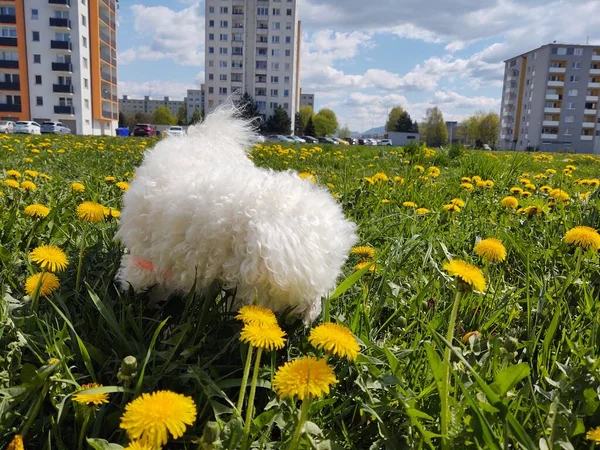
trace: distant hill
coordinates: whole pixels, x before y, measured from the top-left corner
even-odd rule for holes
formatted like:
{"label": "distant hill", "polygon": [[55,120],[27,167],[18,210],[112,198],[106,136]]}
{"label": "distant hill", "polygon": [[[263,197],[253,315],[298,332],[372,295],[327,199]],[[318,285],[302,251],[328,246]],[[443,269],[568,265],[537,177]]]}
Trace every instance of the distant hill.
{"label": "distant hill", "polygon": [[385,125],[379,127],[370,129],[360,134],[362,135],[366,135],[383,134],[385,131]]}

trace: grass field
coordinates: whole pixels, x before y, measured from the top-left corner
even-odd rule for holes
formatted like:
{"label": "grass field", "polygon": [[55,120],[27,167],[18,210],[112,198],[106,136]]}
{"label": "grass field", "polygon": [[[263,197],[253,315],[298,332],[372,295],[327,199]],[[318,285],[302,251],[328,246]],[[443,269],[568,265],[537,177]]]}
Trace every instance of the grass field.
{"label": "grass field", "polygon": [[[294,170],[329,189],[359,229],[360,245],[373,248],[376,256],[351,254],[337,291],[324,302],[323,320],[346,324],[362,345],[357,359],[330,356],[327,362],[337,380],[329,392],[302,403],[277,396],[272,387],[274,375],[282,364],[304,355],[323,355],[308,342],[310,330],[288,316],[277,318],[288,339],[283,349],[265,352],[251,375],[249,401],[237,404],[250,347],[239,340],[242,326],[229,307],[232,293],[214,289],[200,297],[171,298],[160,310],[147,307],[147,295],[118,291],[113,283],[123,250],[114,239],[122,195],[151,141],[134,138],[34,137],[0,137],[1,184],[0,189],[0,449],[22,436],[27,449],[150,449],[159,447],[142,440],[132,445],[130,430],[119,428],[126,406],[142,394],[166,389],[194,400],[196,415],[161,447],[170,449],[283,448],[380,449],[422,448],[553,449],[592,448],[600,439],[600,289],[599,240],[593,230],[581,231],[578,242],[564,235],[575,226],[600,227],[599,156],[363,147],[257,146],[249,155],[257,165],[278,170]],[[43,269],[30,252],[45,244],[60,247],[69,260],[64,270]],[[477,255],[474,245],[487,237],[501,240],[506,256],[495,242],[487,259]],[[480,268],[462,268],[463,282],[446,266],[449,260],[463,260]],[[178,400],[164,402],[153,414],[163,417],[173,412]],[[94,222],[94,206],[80,207],[84,201],[97,202],[105,208]]]}

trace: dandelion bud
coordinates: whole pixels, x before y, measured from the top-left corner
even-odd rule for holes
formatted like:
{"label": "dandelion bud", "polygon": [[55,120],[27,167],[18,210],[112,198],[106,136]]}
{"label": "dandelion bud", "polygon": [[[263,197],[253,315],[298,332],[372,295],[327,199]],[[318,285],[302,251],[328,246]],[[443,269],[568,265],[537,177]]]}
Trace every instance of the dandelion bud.
{"label": "dandelion bud", "polygon": [[124,358],[121,364],[121,366],[117,376],[120,382],[129,383],[133,380],[137,374],[138,365],[136,357],[130,355]]}
{"label": "dandelion bud", "polygon": [[202,437],[200,441],[199,449],[204,450],[219,450],[224,448],[221,441],[220,436],[221,431],[218,423],[211,421],[206,423],[204,428]]}

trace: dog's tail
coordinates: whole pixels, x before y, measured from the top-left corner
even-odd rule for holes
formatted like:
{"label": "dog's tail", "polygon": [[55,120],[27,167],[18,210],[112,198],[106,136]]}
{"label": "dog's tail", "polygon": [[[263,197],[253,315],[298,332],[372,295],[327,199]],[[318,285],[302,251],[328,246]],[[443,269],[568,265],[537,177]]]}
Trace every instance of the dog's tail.
{"label": "dog's tail", "polygon": [[191,126],[188,130],[188,134],[192,136],[207,140],[209,142],[221,141],[225,143],[246,149],[250,148],[254,143],[254,138],[257,133],[257,127],[258,123],[257,119],[251,120],[243,119],[240,108],[236,107],[231,99],[226,102],[207,115],[203,122],[197,125]]}

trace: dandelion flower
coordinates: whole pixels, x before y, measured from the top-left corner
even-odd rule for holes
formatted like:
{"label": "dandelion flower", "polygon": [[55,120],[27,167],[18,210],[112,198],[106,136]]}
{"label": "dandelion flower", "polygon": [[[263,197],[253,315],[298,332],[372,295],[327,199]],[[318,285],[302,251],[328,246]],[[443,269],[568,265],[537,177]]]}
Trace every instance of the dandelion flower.
{"label": "dandelion flower", "polygon": [[30,259],[39,265],[42,269],[46,269],[52,272],[61,272],[68,266],[68,259],[65,253],[59,248],[55,246],[47,245],[35,248],[34,250],[30,252]]}
{"label": "dandelion flower", "polygon": [[34,204],[24,207],[24,213],[28,216],[35,218],[45,218],[50,212],[50,208],[47,207],[41,204]]}
{"label": "dandelion flower", "polygon": [[315,176],[308,172],[302,172],[297,175],[302,179],[309,179],[311,183],[315,183],[316,181]]}
{"label": "dandelion flower", "polygon": [[477,267],[461,260],[455,260],[453,259],[444,264],[443,267],[450,275],[457,277],[464,283],[472,287],[481,292],[485,291],[486,287],[486,284],[484,276],[481,270]]}
{"label": "dandelion flower", "polygon": [[376,265],[369,261],[362,261],[355,265],[354,269],[355,271],[359,271],[363,269],[369,265],[371,265],[369,269],[369,271],[374,272],[376,268]]}
{"label": "dandelion flower", "polygon": [[105,207],[103,207],[103,209],[104,217],[108,219],[116,218],[120,217],[120,211],[116,209]]}
{"label": "dandelion flower", "polygon": [[525,188],[526,189],[530,191],[534,191],[536,190],[536,186],[534,184],[530,183],[529,183],[524,186]]}
{"label": "dandelion flower", "polygon": [[18,434],[14,436],[12,440],[6,448],[6,450],[24,450],[24,448],[23,439],[21,435]]}
{"label": "dandelion flower", "polygon": [[482,179],[481,177],[476,175],[472,177],[472,181],[476,183],[483,180]]}
{"label": "dandelion flower", "polygon": [[315,348],[324,350],[338,357],[344,357],[352,361],[356,360],[360,347],[355,337],[350,329],[342,325],[334,323],[325,323],[312,329],[309,336],[309,341]]}
{"label": "dandelion flower", "polygon": [[569,165],[565,166],[565,169],[571,171],[575,171],[576,169],[577,168],[573,165]]}
{"label": "dandelion flower", "polygon": [[519,187],[514,187],[510,189],[510,193],[519,195],[523,193],[523,189]]}
{"label": "dandelion flower", "polygon": [[425,169],[424,167],[420,165],[416,165],[414,168],[421,173],[422,173],[426,170]]}
{"label": "dandelion flower", "polygon": [[77,209],[77,213],[78,217],[88,222],[95,223],[100,221],[104,219],[104,210],[103,206],[98,203],[87,201],[80,204]]}
{"label": "dandelion flower", "polygon": [[29,176],[34,178],[38,176],[39,174],[39,172],[32,170],[25,170],[24,172],[26,176]]}
{"label": "dandelion flower", "polygon": [[527,178],[522,178],[518,181],[521,183],[525,185],[529,184],[531,183],[529,179]]}
{"label": "dandelion flower", "polygon": [[122,181],[121,182],[117,182],[116,185],[121,191],[127,191],[129,188],[129,183]]}
{"label": "dandelion flower", "polygon": [[5,173],[10,177],[17,178],[17,179],[22,177],[21,173],[15,170],[9,170]]}
{"label": "dandelion flower", "polygon": [[278,369],[274,377],[273,383],[273,387],[275,391],[280,398],[297,398],[302,401],[305,398],[320,398],[325,394],[330,393],[330,386],[338,382],[336,378],[332,367],[328,365],[325,359],[318,359],[312,356],[306,356],[287,363]]}
{"label": "dandelion flower", "polygon": [[464,190],[469,191],[473,190],[474,187],[472,183],[466,182],[464,182],[460,185]]}
{"label": "dandelion flower", "polygon": [[487,185],[486,181],[481,180],[476,182],[476,186],[479,188],[486,188],[487,186]]}
{"label": "dandelion flower", "polygon": [[73,182],[70,186],[72,191],[79,192],[83,192],[85,189],[85,185],[81,183],[77,182]]}
{"label": "dandelion flower", "polygon": [[191,426],[195,422],[196,416],[196,406],[192,398],[170,391],[157,391],[150,394],[145,393],[125,406],[125,412],[121,418],[120,428],[124,429],[131,440],[139,440],[140,444],[160,447],[166,444],[170,433],[175,440],[183,435],[187,426]]}
{"label": "dandelion flower", "polygon": [[552,187],[546,185],[541,187],[540,188],[539,190],[544,193],[548,193],[552,191]]}
{"label": "dandelion flower", "polygon": [[417,206],[417,204],[411,201],[406,201],[402,203],[402,206],[409,208],[416,208]]}
{"label": "dandelion flower", "polygon": [[111,183],[115,181],[115,177],[111,176],[106,176],[104,179],[105,182],[107,183]]}
{"label": "dandelion flower", "polygon": [[381,172],[380,172],[371,177],[376,181],[388,181],[389,179],[389,178],[385,173]]}
{"label": "dandelion flower", "polygon": [[512,196],[507,196],[501,201],[501,205],[506,208],[509,208],[513,209],[517,208],[518,204],[519,204],[518,199]]}
{"label": "dandelion flower", "polygon": [[462,177],[461,179],[461,183],[470,183],[472,181],[470,177]]}
{"label": "dandelion flower", "polygon": [[443,209],[448,212],[452,213],[456,212],[460,212],[461,208],[457,205],[451,203],[443,206]]}
{"label": "dandelion flower", "polygon": [[272,310],[260,306],[254,305],[245,305],[238,310],[238,313],[235,318],[241,321],[245,324],[277,325],[277,320]]}
{"label": "dandelion flower", "polygon": [[485,182],[485,186],[486,188],[490,188],[494,187],[495,184],[494,181],[490,180],[486,180]]}
{"label": "dandelion flower", "polygon": [[60,285],[59,281],[55,274],[48,272],[42,272],[32,275],[26,279],[25,288],[27,294],[31,297],[35,294],[39,284],[41,283],[39,290],[39,295],[43,297],[48,296],[57,289]]}
{"label": "dandelion flower", "polygon": [[351,253],[356,255],[360,257],[362,259],[369,259],[374,257],[375,255],[375,250],[373,247],[369,246],[357,246],[352,248]]}
{"label": "dandelion flower", "polygon": [[465,202],[461,199],[457,198],[455,198],[451,200],[450,203],[451,204],[455,205],[461,208],[465,206]]}
{"label": "dandelion flower", "polygon": [[431,212],[429,211],[431,210],[424,208],[419,208],[415,211],[417,215],[425,215]]}
{"label": "dandelion flower", "polygon": [[585,226],[578,226],[568,230],[564,237],[564,241],[568,244],[577,246],[586,249],[591,248],[595,250],[600,250],[600,234],[593,228]]}
{"label": "dandelion flower", "polygon": [[549,175],[555,174],[558,172],[554,169],[552,169],[550,168],[545,170],[545,173]]}
{"label": "dandelion flower", "polygon": [[480,241],[475,245],[474,250],[476,254],[486,261],[491,262],[500,262],[506,260],[506,250],[504,246],[500,240],[493,238],[489,238]]}
{"label": "dandelion flower", "polygon": [[9,187],[17,189],[21,186],[20,185],[18,181],[11,179],[6,179],[8,180],[4,180],[4,184]]}
{"label": "dandelion flower", "polygon": [[133,441],[128,444],[128,446],[123,450],[154,450],[154,446],[150,444],[145,444],[139,441]]}
{"label": "dandelion flower", "polygon": [[37,188],[36,184],[28,180],[21,182],[21,187],[26,190],[31,191],[33,191],[37,189]]}
{"label": "dandelion flower", "polygon": [[586,439],[589,440],[596,442],[594,443],[600,445],[600,427],[595,427],[597,428],[591,429],[586,433]]}
{"label": "dandelion flower", "polygon": [[88,406],[99,406],[109,402],[109,393],[87,393],[84,391],[98,388],[103,386],[101,384],[93,383],[85,384],[80,387],[75,394],[72,395],[72,400],[80,404]]}
{"label": "dandelion flower", "polygon": [[388,199],[382,199],[381,202],[383,204],[388,204],[392,202]]}
{"label": "dandelion flower", "polygon": [[532,205],[527,207],[523,208],[522,212],[531,218],[531,217],[543,215],[545,212],[543,209],[537,206]]}
{"label": "dandelion flower", "polygon": [[570,199],[570,198],[569,194],[564,191],[560,189],[553,189],[550,193],[550,197],[555,198],[555,199],[565,201]]}
{"label": "dandelion flower", "polygon": [[532,196],[532,193],[528,191],[524,191],[521,193],[521,197],[526,198],[528,198]]}
{"label": "dandelion flower", "polygon": [[271,324],[252,323],[244,325],[240,335],[240,341],[251,345],[254,347],[269,350],[282,349],[285,344],[285,332],[276,324]]}
{"label": "dandelion flower", "polygon": [[469,341],[472,336],[475,336],[479,341],[481,338],[481,333],[478,331],[470,331],[472,332],[468,332],[463,336],[462,341],[462,343],[466,345]]}

